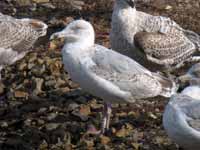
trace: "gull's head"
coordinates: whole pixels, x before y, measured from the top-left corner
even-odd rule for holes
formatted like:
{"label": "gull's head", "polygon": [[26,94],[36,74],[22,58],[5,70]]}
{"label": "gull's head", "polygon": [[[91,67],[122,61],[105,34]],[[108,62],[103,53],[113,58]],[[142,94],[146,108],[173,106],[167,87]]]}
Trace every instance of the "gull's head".
{"label": "gull's head", "polygon": [[182,94],[189,96],[195,99],[200,100],[200,86],[189,86],[185,88],[181,93]]}
{"label": "gull's head", "polygon": [[22,21],[29,24],[31,27],[31,28],[37,32],[39,36],[45,36],[46,35],[48,26],[43,22],[39,20],[35,19],[23,18],[25,19],[21,19],[21,21]]}
{"label": "gull's head", "polygon": [[135,1],[137,0],[116,0],[116,2],[120,5],[127,6],[128,7],[135,8]]}
{"label": "gull's head", "polygon": [[130,7],[135,8],[135,0],[124,0]]}
{"label": "gull's head", "polygon": [[57,38],[64,38],[66,43],[70,43],[82,41],[86,41],[90,43],[94,44],[95,34],[94,35],[94,30],[91,24],[88,22],[84,20],[75,20],[68,24],[62,31],[52,34],[50,38],[51,40]]}

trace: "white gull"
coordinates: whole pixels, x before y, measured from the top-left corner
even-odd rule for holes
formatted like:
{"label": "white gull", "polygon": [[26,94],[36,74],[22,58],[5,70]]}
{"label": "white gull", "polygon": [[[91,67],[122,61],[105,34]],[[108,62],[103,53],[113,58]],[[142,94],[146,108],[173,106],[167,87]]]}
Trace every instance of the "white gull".
{"label": "white gull", "polygon": [[133,60],[128,57],[99,45],[95,44],[95,35],[94,30],[91,24],[83,20],[78,20],[72,22],[64,29],[60,32],[54,33],[51,37],[51,39],[56,38],[65,37],[65,44],[62,50],[62,56],[65,70],[69,73],[73,81],[78,83],[80,87],[89,92],[95,96],[101,98],[107,103],[105,111],[104,119],[102,129],[102,134],[106,128],[108,129],[110,117],[111,112],[110,103],[133,103],[137,100],[146,98],[153,97],[160,95],[162,96],[169,97],[176,92],[176,88],[175,84],[168,79],[156,73],[151,72]]}
{"label": "white gull", "polygon": [[165,109],[163,117],[163,124],[166,131],[168,135],[171,139],[182,147],[187,149],[194,150],[199,150],[200,146],[200,87],[198,86],[189,86],[182,91],[181,94],[177,94],[172,96],[168,104]]}

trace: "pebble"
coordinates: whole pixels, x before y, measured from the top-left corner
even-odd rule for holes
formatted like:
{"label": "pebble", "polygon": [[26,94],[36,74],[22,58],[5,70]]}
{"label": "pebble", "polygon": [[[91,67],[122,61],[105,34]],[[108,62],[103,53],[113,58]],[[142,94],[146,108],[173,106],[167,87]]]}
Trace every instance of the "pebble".
{"label": "pebble", "polygon": [[5,86],[1,81],[0,83],[0,95],[4,93],[4,90]]}
{"label": "pebble", "polygon": [[57,123],[49,123],[45,125],[46,130],[51,131],[56,129],[61,125]]}
{"label": "pebble", "polygon": [[22,91],[15,91],[14,94],[15,97],[18,98],[26,98],[30,95],[26,92]]}
{"label": "pebble", "polygon": [[47,117],[48,120],[50,121],[56,118],[58,115],[57,113],[49,113]]}

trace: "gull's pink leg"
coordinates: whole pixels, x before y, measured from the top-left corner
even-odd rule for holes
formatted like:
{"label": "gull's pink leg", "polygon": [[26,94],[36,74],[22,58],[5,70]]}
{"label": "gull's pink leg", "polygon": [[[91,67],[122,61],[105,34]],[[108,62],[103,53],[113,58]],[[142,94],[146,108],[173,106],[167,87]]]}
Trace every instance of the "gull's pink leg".
{"label": "gull's pink leg", "polygon": [[106,132],[104,131],[109,129],[110,120],[112,109],[111,108],[111,104],[109,103],[105,103],[104,106],[103,119],[102,123],[101,132],[103,134]]}
{"label": "gull's pink leg", "polygon": [[87,133],[92,134],[98,135],[99,134],[104,134],[106,130],[110,129],[109,128],[111,113],[112,112],[111,105],[110,103],[104,103],[103,113],[103,117],[101,126],[101,130],[99,131],[100,130],[96,130],[96,128],[92,125],[88,126],[88,128]]}
{"label": "gull's pink leg", "polygon": [[107,118],[106,127],[107,131],[109,128],[111,115],[112,111],[112,107],[110,103],[107,103]]}

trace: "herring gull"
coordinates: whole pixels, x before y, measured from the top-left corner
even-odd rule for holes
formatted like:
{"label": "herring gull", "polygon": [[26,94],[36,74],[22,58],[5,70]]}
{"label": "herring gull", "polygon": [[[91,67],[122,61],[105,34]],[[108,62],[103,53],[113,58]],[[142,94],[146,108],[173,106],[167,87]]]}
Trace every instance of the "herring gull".
{"label": "herring gull", "polygon": [[[149,14],[136,10],[135,5],[135,0],[116,0],[115,3],[112,18],[110,37],[112,49],[116,50],[123,54],[127,55],[140,63],[145,65],[145,67],[148,67],[150,63],[159,65],[170,70],[174,68],[178,68],[186,61],[199,61],[200,58],[196,56],[192,57],[195,52],[200,49],[200,44],[199,35],[193,32],[182,28],[175,22],[169,18],[161,16],[153,16]],[[144,62],[147,61],[147,63]]]}
{"label": "herring gull", "polygon": [[0,72],[3,67],[3,66],[12,64],[18,60],[24,57],[26,53],[30,51],[32,46],[39,37],[46,35],[47,27],[47,25],[41,21],[34,19],[25,18],[21,19],[17,19],[13,17],[0,13]]}
{"label": "herring gull", "polygon": [[182,94],[177,94],[172,96],[168,104],[165,109],[163,117],[163,124],[166,131],[169,137],[178,144],[182,147],[187,149],[194,150],[199,150],[200,146],[200,87],[198,86],[189,86],[184,89],[181,93]]}
{"label": "herring gull", "polygon": [[87,91],[95,96],[101,98],[105,101],[106,105],[104,106],[105,110],[104,116],[103,120],[101,133],[104,133],[105,129],[109,129],[109,124],[111,112],[110,103],[133,103],[137,100],[146,98],[153,97],[160,95],[165,97],[169,97],[176,92],[176,87],[175,83],[157,73],[153,73],[148,70],[130,58],[110,49],[108,49],[100,45],[95,44],[95,35],[94,30],[92,26],[89,22],[82,20],[77,20],[70,23],[66,28],[59,32],[55,33],[51,36],[51,39],[57,38],[64,37],[65,41],[65,45],[62,49],[62,55],[64,66],[65,71],[67,71],[74,82],[78,83],[82,89]]}

